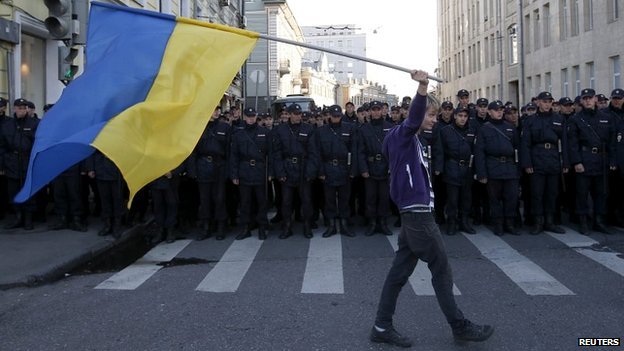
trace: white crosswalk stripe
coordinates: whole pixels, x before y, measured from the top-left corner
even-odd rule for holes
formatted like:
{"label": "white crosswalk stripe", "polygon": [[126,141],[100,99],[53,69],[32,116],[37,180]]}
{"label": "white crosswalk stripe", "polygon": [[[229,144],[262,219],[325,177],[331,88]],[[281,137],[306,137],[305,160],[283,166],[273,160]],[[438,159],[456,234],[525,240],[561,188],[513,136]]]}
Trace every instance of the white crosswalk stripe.
{"label": "white crosswalk stripe", "polygon": [[528,295],[574,295],[574,293],[537,265],[514,249],[506,242],[502,239],[490,233],[479,232],[473,235],[464,234],[481,252],[482,254],[496,265]]}
{"label": "white crosswalk stripe", "polygon": [[326,239],[316,234],[310,241],[309,251],[307,261],[301,292],[303,293],[322,294],[344,294],[344,288],[342,250],[341,235],[335,235]]}
{"label": "white crosswalk stripe", "polygon": [[549,235],[581,254],[602,265],[608,268],[621,276],[624,276],[624,259],[621,258],[622,253],[607,251],[597,251],[592,248],[599,244],[598,242],[584,235],[578,233],[569,228],[566,228],[566,234],[555,234],[549,233]]}
{"label": "white crosswalk stripe", "polygon": [[159,263],[171,261],[175,257],[188,245],[191,243],[191,240],[179,240],[168,244],[162,243],[152,249],[145,255],[134,263],[106,280],[94,288],[97,289],[132,290],[137,288],[151,277],[163,267]]}
{"label": "white crosswalk stripe", "polygon": [[250,267],[264,241],[251,238],[244,240],[235,240],[212,270],[208,274],[195,290],[199,291],[212,292],[235,292],[238,288]]}
{"label": "white crosswalk stripe", "polygon": [[[426,263],[420,260],[414,271],[408,280],[414,291],[416,295],[425,296],[434,296],[435,294],[431,281],[432,276],[430,271]],[[386,236],[392,246],[393,250],[396,252],[398,249],[398,234],[395,230],[392,236]],[[461,293],[454,283],[453,290],[454,295],[461,295]]]}

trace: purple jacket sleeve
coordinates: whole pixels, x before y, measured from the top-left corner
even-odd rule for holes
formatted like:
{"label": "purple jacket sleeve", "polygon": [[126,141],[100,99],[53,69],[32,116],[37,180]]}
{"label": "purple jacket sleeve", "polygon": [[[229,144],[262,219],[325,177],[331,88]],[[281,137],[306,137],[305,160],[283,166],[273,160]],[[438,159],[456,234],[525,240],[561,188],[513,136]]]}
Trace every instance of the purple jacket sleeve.
{"label": "purple jacket sleeve", "polygon": [[420,127],[424,119],[426,111],[426,105],[427,97],[419,94],[416,94],[411,104],[408,115],[407,119],[403,123],[404,126],[411,130],[415,133]]}

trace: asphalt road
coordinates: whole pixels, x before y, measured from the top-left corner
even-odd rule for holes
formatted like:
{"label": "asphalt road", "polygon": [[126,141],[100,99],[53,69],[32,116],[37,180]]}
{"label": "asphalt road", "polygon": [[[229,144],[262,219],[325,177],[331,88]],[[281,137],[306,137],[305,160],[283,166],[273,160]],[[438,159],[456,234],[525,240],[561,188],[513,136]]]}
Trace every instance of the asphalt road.
{"label": "asphalt road", "polygon": [[[388,350],[397,348],[369,343],[368,338],[382,285],[393,258],[392,238],[379,235],[320,239],[320,228],[312,242],[299,235],[280,241],[274,233],[263,243],[255,237],[235,242],[231,234],[223,241],[178,241],[174,244],[162,244],[125,270],[72,276],[52,284],[33,288],[18,288],[0,292],[0,350]],[[477,236],[444,237],[454,274],[458,304],[468,318],[476,322],[493,324],[496,329],[492,338],[484,343],[460,345],[454,343],[448,326],[430,289],[425,270],[419,269],[402,291],[394,323],[399,331],[413,339],[417,350],[577,350],[578,337],[624,337],[624,231],[612,236],[567,234],[495,238],[485,227],[480,227]]]}

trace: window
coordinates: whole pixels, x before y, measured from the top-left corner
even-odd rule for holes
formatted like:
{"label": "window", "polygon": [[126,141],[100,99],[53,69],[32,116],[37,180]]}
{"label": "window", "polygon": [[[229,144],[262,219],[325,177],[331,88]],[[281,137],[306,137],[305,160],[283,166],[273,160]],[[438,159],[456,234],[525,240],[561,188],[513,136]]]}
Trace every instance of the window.
{"label": "window", "polygon": [[45,40],[37,37],[22,33],[20,46],[21,48],[21,64],[20,68],[21,78],[21,89],[19,96],[35,103],[35,105],[41,108],[45,102],[45,85],[41,84],[45,79],[46,75],[45,54]]}
{"label": "window", "polygon": [[512,24],[508,29],[509,45],[509,64],[514,64],[518,63],[518,45],[517,30],[517,26],[516,24]]}
{"label": "window", "polygon": [[481,71],[481,46],[480,42],[477,42],[477,55],[476,59],[477,63],[477,71]]}
{"label": "window", "polygon": [[610,58],[613,72],[613,84],[612,88],[614,89],[623,87],[621,85],[621,71],[620,60],[620,56],[615,56]]}
{"label": "window", "polygon": [[587,31],[593,30],[594,23],[593,22],[593,0],[584,0],[584,30]]}
{"label": "window", "polygon": [[590,88],[595,89],[595,69],[594,64],[593,62],[590,62],[586,63],[586,68],[587,78],[588,84]]}
{"label": "window", "polygon": [[534,96],[533,89],[532,79],[531,77],[527,77],[526,82],[526,86],[528,90],[528,96],[532,97]]}
{"label": "window", "polygon": [[534,38],[534,50],[538,50],[540,47],[540,29],[539,25],[540,19],[539,10],[535,10],[533,14],[533,24],[534,34],[533,32]]}
{"label": "window", "polygon": [[490,65],[493,66],[496,64],[496,52],[497,48],[496,47],[496,43],[494,34],[492,34],[490,38],[491,48],[490,55]]}
{"label": "window", "polygon": [[570,0],[572,1],[572,5],[570,13],[571,23],[571,36],[575,36],[579,34],[579,13],[578,0]]}
{"label": "window", "polygon": [[619,1],[621,0],[607,0],[607,8],[608,22],[612,22],[618,20],[619,18]]}
{"label": "window", "polygon": [[484,40],[484,64],[485,68],[488,68],[489,66],[489,49],[490,51],[489,43],[489,39],[487,36]]}
{"label": "window", "polygon": [[569,83],[568,70],[569,69],[565,68],[561,70],[561,86],[562,96],[569,96]]}
{"label": "window", "polygon": [[537,94],[542,91],[541,80],[541,75],[536,75],[535,80],[535,90],[536,94]]}
{"label": "window", "polygon": [[526,53],[530,53],[531,51],[531,47],[530,42],[531,34],[530,27],[531,29],[530,20],[530,16],[526,14],[523,27],[524,32],[523,35],[523,41],[524,49]]}
{"label": "window", "polygon": [[559,22],[560,24],[560,39],[561,41],[565,40],[568,36],[568,18],[567,14],[568,10],[568,0],[560,0]]}
{"label": "window", "polygon": [[572,68],[575,86],[574,84],[574,94],[579,96],[581,89],[580,70],[578,64],[577,66],[573,66]]}
{"label": "window", "polygon": [[552,92],[552,83],[551,74],[550,72],[546,72],[544,76],[544,81],[545,91]]}
{"label": "window", "polygon": [[543,8],[543,16],[542,20],[543,26],[543,46],[546,47],[550,46],[551,39],[550,36],[551,29],[550,26],[550,8],[549,4],[545,4]]}

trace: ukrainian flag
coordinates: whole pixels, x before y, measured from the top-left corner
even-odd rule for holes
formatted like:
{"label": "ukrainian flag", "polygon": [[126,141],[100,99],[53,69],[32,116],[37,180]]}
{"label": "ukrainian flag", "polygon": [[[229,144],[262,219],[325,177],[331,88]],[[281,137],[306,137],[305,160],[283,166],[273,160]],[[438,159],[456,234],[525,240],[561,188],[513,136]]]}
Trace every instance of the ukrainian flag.
{"label": "ukrainian flag", "polygon": [[132,197],[145,185],[181,164],[193,150],[220,99],[255,45],[259,33],[142,10],[100,3],[92,3],[89,22],[85,72],[65,89],[60,99],[39,124],[24,186],[15,198],[15,202],[24,202],[63,171],[91,155],[97,149],[111,159],[121,171],[128,185]]}

